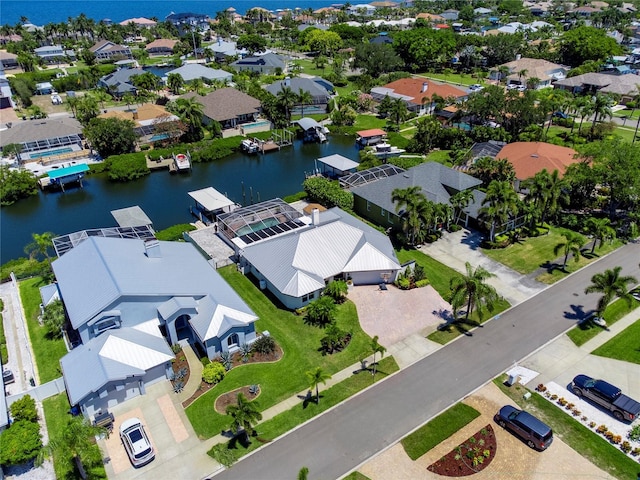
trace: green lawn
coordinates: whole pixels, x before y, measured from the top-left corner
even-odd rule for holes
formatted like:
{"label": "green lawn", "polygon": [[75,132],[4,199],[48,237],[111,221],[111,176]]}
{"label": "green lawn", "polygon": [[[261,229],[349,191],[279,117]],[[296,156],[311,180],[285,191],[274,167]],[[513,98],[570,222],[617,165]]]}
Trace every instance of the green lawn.
{"label": "green lawn", "polygon": [[39,292],[39,288],[46,285],[41,277],[35,277],[21,282],[19,286],[21,298],[25,313],[31,342],[33,349],[40,383],[45,383],[61,376],[62,374],[60,367],[59,361],[67,352],[63,339],[52,339],[48,337],[46,329],[38,323],[39,307],[41,300]]}
{"label": "green lawn", "polygon": [[363,474],[357,471],[355,471],[350,474],[343,479],[346,480],[371,480],[370,478]]}
{"label": "green lawn", "polygon": [[453,269],[441,263],[418,250],[413,250],[401,249],[396,251],[397,257],[401,264],[413,260],[424,268],[430,284],[439,294],[443,299],[448,300],[450,293],[450,280],[459,274]]}
{"label": "green lawn", "polygon": [[[579,347],[603,331],[603,329],[589,321],[580,324],[567,332],[567,334],[572,341]],[[604,316],[608,326],[610,326],[638,307],[638,303],[634,300],[630,306],[627,302],[618,298],[608,306],[605,311]]]}
{"label": "green lawn", "polygon": [[633,324],[618,334],[613,338],[592,352],[592,354],[624,361],[637,364],[640,364],[640,319]]}
{"label": "green lawn", "polygon": [[427,452],[448,438],[480,415],[478,411],[471,407],[462,403],[457,403],[402,440],[401,443],[405,451],[410,458],[415,461]]}
{"label": "green lawn", "polygon": [[[522,396],[527,390],[519,384],[515,384],[511,387],[506,387],[503,383],[506,379],[506,374],[493,381],[497,386],[511,398],[513,402],[535,415],[551,427],[555,436],[592,463],[607,472],[611,475],[622,480],[627,480],[635,477],[640,470],[638,463],[626,455],[618,448],[599,435],[584,426],[561,409],[533,391],[530,400],[525,401]],[[553,454],[554,445],[551,445],[549,453]]]}
{"label": "green lawn", "polygon": [[[8,360],[8,355],[6,341],[3,324],[3,317],[1,313],[0,314],[0,364],[5,364]],[[4,309],[4,306],[2,300],[0,300],[0,312]]]}
{"label": "green lawn", "polygon": [[[52,397],[46,399],[42,402],[44,411],[49,438],[55,438],[60,435],[64,428],[69,417],[69,412],[70,406],[65,392]],[[74,470],[70,461],[65,459],[54,456],[54,468],[57,479],[74,478]],[[92,478],[107,478],[103,463],[99,463],[96,467],[92,468],[90,473]],[[95,444],[95,452],[91,452],[98,458],[102,458],[98,446]]]}
{"label": "green lawn", "polygon": [[427,161],[434,161],[442,164],[446,166],[451,166],[452,164],[450,154],[451,150],[438,150],[430,152],[427,156]]}
{"label": "green lawn", "polygon": [[271,299],[247,278],[238,272],[234,265],[218,270],[221,274],[240,295],[260,318],[255,325],[259,331],[268,330],[284,351],[283,359],[271,364],[251,364],[237,367],[229,372],[222,383],[201,397],[186,409],[186,413],[198,435],[202,438],[209,438],[219,433],[228,423],[227,417],[214,412],[213,405],[216,398],[223,393],[246,385],[257,384],[261,385],[260,406],[262,410],[268,408],[308,387],[305,372],[320,365],[329,375],[337,372],[357,362],[370,353],[370,338],[360,328],[355,305],[348,301],[338,307],[337,323],[342,329],[352,332],[352,338],[348,348],[339,353],[324,356],[318,351],[324,331],[318,328],[305,325],[301,316],[275,306]]}
{"label": "green lawn", "polygon": [[[361,371],[320,393],[320,401],[317,405],[314,401],[305,402],[301,400],[299,405],[277,415],[271,419],[257,425],[256,429],[258,436],[246,449],[238,445],[237,448],[231,450],[236,459],[240,458],[263,444],[271,441],[310,419],[334,406],[373,384],[374,378],[370,373]],[[378,364],[378,369],[375,378],[376,382],[400,369],[393,357],[385,357]],[[220,428],[227,428],[226,424]],[[259,401],[263,398],[261,394]],[[260,406],[264,406],[261,401]]]}
{"label": "green lawn", "polygon": [[422,73],[420,75],[428,78],[449,83],[462,85],[485,84],[483,80],[473,77],[469,74],[451,73],[447,75],[441,73],[437,73],[428,72]]}
{"label": "green lawn", "polygon": [[377,128],[384,129],[386,126],[386,120],[373,115],[359,114],[356,119],[354,126],[355,131],[365,130]]}

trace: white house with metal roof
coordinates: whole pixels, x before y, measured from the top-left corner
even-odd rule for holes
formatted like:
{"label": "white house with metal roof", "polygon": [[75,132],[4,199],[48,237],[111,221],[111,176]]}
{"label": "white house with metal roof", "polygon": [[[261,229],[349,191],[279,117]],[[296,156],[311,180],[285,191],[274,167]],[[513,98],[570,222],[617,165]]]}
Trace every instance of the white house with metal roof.
{"label": "white house with metal roof", "polygon": [[246,273],[250,272],[288,308],[293,309],[299,308],[318,298],[329,282],[340,279],[351,279],[354,285],[392,283],[401,267],[394,252],[393,247],[387,236],[338,208],[334,208],[323,212],[314,211],[309,225],[244,247],[240,252],[240,264]]}
{"label": "white house with metal roof", "polygon": [[78,332],[82,345],[68,353],[61,362],[70,402],[82,406],[85,414],[90,415],[101,408],[106,408],[144,392],[145,385],[167,378],[173,356],[169,346],[185,339],[200,347],[210,359],[224,351],[235,351],[240,345],[252,343],[256,337],[254,323],[258,318],[192,244],[152,240],[95,237],[89,237],[51,263],[72,328]]}

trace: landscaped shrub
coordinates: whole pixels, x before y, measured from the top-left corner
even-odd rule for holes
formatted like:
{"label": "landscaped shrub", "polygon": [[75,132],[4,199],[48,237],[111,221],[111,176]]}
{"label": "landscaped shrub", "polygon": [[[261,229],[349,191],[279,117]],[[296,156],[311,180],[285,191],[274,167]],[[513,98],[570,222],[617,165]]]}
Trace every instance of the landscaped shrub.
{"label": "landscaped shrub", "polygon": [[210,384],[219,383],[224,377],[226,372],[225,368],[221,363],[217,362],[211,362],[203,368],[202,378],[204,382]]}
{"label": "landscaped shrub", "polygon": [[30,395],[25,395],[25,396],[11,404],[10,411],[12,418],[16,421],[20,421],[37,422],[38,418],[35,401]]}
{"label": "landscaped shrub", "polygon": [[628,441],[624,441],[620,446],[621,450],[625,453],[629,453],[632,449],[631,445]]}
{"label": "landscaped shrub", "polygon": [[17,465],[28,461],[36,457],[42,448],[42,443],[39,424],[35,422],[21,420],[13,423],[5,430],[0,435],[0,464],[7,465]]}
{"label": "landscaped shrub", "polygon": [[329,283],[326,287],[323,294],[328,296],[332,298],[336,303],[342,303],[345,299],[348,292],[348,287],[346,282],[342,280],[337,280]]}
{"label": "landscaped shrub", "polygon": [[163,241],[182,241],[184,232],[192,231],[196,229],[195,225],[189,224],[177,224],[166,229],[156,232],[156,239]]}
{"label": "landscaped shrub", "polygon": [[633,441],[640,441],[640,425],[636,425],[631,428],[631,429],[628,434],[628,438]]}
{"label": "landscaped shrub", "polygon": [[321,339],[321,351],[323,355],[330,354],[343,350],[347,345],[350,339],[351,334],[339,328],[335,322],[333,322],[326,327],[325,332],[326,335]]}
{"label": "landscaped shrub", "polygon": [[137,152],[139,153],[134,153],[112,156],[105,160],[109,172],[108,176],[111,181],[124,182],[137,179],[149,174],[150,171],[146,164],[145,156],[144,152]]}
{"label": "landscaped shrub", "polygon": [[266,355],[270,354],[274,352],[276,348],[276,343],[274,339],[270,336],[262,335],[252,344],[252,351],[258,353]]}
{"label": "landscaped shrub", "polygon": [[599,425],[596,430],[596,433],[603,434],[603,435],[607,433],[608,431],[608,429],[606,425],[602,424],[603,425]]}
{"label": "landscaped shrub", "polygon": [[212,362],[210,360],[207,356],[200,358],[200,361],[203,366],[204,367],[205,367]]}
{"label": "landscaped shrub", "polygon": [[342,189],[337,181],[332,181],[322,177],[312,177],[305,180],[303,184],[304,189],[307,194],[310,201],[319,203],[328,208],[337,206],[344,210],[353,210],[353,194]]}

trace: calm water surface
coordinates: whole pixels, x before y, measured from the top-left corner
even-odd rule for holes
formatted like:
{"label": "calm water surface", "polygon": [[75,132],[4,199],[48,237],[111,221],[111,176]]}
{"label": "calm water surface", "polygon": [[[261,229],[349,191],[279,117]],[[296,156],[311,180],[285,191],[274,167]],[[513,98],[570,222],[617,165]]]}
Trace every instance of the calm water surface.
{"label": "calm water surface", "polygon": [[155,230],[160,230],[175,224],[192,222],[189,208],[193,202],[186,192],[212,186],[240,204],[248,204],[276,197],[281,197],[301,191],[305,173],[314,170],[314,159],[337,153],[354,160],[359,160],[353,137],[331,136],[329,142],[322,144],[303,144],[298,141],[280,151],[262,155],[249,156],[238,153],[221,160],[206,164],[195,164],[191,174],[170,175],[167,170],[157,171],[138,181],[126,183],[113,183],[101,177],[87,176],[83,181],[84,188],[70,188],[65,192],[45,192],[0,210],[0,262],[4,263],[11,259],[24,256],[23,246],[30,242],[32,233],[53,232],[58,235],[85,229],[115,226],[115,221],[110,214],[111,210],[137,205],[141,207],[153,222]]}

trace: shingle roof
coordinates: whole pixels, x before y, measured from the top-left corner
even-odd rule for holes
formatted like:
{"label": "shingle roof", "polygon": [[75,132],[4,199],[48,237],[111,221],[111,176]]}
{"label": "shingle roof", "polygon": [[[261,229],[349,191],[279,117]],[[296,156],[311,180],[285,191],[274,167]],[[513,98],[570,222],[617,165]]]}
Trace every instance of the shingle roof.
{"label": "shingle roof", "polygon": [[145,46],[146,51],[147,50],[155,48],[162,48],[173,49],[178,42],[177,40],[169,39],[156,39]]}
{"label": "shingle roof", "polygon": [[313,97],[325,99],[327,102],[330,97],[329,91],[317,82],[312,79],[306,78],[294,77],[294,78],[277,81],[265,87],[266,90],[277,96],[284,86],[289,86],[297,94],[301,88],[304,91],[308,91]]}
{"label": "shingle roof", "polygon": [[203,112],[206,117],[220,122],[236,118],[241,115],[249,115],[259,112],[261,105],[260,101],[234,88],[229,87],[216,90],[203,97],[194,92],[190,92],[182,96],[182,98],[194,98],[203,105]]}
{"label": "shingle roof", "polygon": [[286,63],[277,55],[273,53],[267,53],[267,54],[258,56],[246,57],[233,62],[231,66],[235,67],[246,66],[266,66],[274,68],[280,68],[284,70]]}
{"label": "shingle roof", "polygon": [[393,190],[397,188],[403,189],[413,186],[420,186],[427,199],[434,202],[448,204],[450,196],[456,192],[474,188],[481,184],[480,180],[464,173],[444,166],[436,162],[427,162],[411,168],[405,172],[358,187],[351,189],[352,193],[390,212],[396,212],[396,204],[391,199]]}
{"label": "shingle roof", "polygon": [[320,224],[279,236],[245,247],[242,255],[277,289],[285,295],[296,297],[324,288],[326,279],[345,272],[389,270],[398,270],[400,266],[388,237],[338,208],[320,212]]}
{"label": "shingle roof", "polygon": [[19,143],[43,140],[70,135],[78,135],[82,133],[82,127],[76,119],[61,117],[36,120],[32,120],[15,123],[12,128],[4,130],[0,136],[0,145],[6,145],[12,143]]}
{"label": "shingle roof", "polygon": [[545,168],[550,174],[557,169],[562,177],[568,166],[579,161],[576,157],[577,152],[570,148],[542,142],[516,142],[504,146],[496,158],[507,159],[514,166],[516,178],[522,180],[530,178]]}

